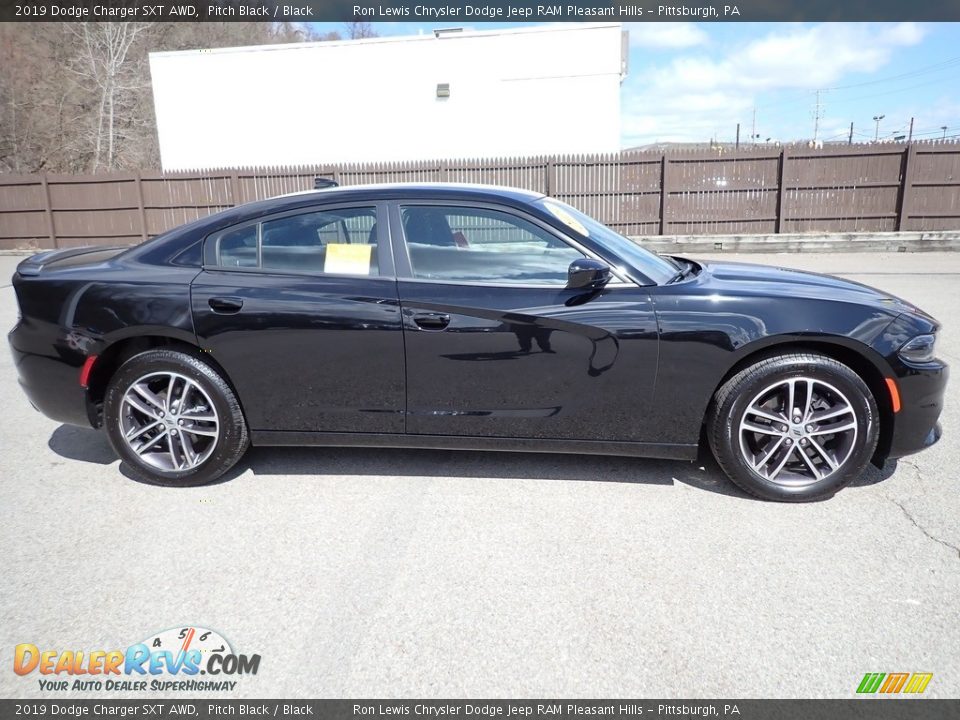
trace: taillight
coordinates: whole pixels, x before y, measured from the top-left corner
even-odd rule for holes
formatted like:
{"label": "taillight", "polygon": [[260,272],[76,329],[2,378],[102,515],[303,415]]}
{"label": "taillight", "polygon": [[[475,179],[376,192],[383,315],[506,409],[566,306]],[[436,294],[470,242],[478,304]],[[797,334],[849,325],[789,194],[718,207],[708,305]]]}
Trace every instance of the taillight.
{"label": "taillight", "polygon": [[87,357],[81,369],[79,380],[80,387],[87,388],[89,383],[89,378],[98,356],[92,355]]}

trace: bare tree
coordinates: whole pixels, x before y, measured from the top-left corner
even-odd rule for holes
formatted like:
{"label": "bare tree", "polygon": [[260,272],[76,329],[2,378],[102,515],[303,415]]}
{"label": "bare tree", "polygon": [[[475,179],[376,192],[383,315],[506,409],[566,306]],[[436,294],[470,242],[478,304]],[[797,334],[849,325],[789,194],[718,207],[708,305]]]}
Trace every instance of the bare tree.
{"label": "bare tree", "polygon": [[360,39],[378,37],[378,33],[373,28],[372,24],[368,22],[349,22],[344,24],[346,30],[346,34],[349,39]]}
{"label": "bare tree", "polygon": [[66,25],[67,31],[75,37],[78,47],[78,56],[70,69],[82,80],[90,82],[99,94],[99,102],[95,120],[94,147],[91,171],[95,171],[101,167],[116,168],[117,110],[120,105],[125,112],[131,109],[131,100],[143,89],[142,56],[138,58],[133,57],[131,50],[140,35],[151,29],[151,23],[96,23],[82,22]]}
{"label": "bare tree", "polygon": [[97,23],[70,25],[55,23],[0,23],[0,172],[32,173],[44,170],[63,173],[120,168],[156,168],[159,164],[159,151],[148,64],[149,52],[340,39],[339,33],[316,34],[308,24],[241,22],[170,23]]}

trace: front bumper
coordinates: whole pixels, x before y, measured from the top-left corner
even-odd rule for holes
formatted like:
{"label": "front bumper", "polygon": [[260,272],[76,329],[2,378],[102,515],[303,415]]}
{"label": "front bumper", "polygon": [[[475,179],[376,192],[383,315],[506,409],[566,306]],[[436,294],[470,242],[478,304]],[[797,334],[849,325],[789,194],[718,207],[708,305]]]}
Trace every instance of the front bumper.
{"label": "front bumper", "polygon": [[887,457],[893,459],[919,452],[936,443],[943,433],[939,420],[943,407],[946,387],[949,375],[949,366],[937,360],[929,363],[908,366],[902,363],[897,369],[897,381],[901,402],[901,410],[894,415],[893,431]]}

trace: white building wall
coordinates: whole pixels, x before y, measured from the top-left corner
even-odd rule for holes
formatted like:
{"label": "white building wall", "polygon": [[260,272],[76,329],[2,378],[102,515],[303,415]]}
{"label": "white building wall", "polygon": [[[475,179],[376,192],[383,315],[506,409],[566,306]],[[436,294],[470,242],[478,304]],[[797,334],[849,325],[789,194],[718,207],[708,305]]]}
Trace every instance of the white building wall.
{"label": "white building wall", "polygon": [[[419,36],[198,51],[151,53],[150,63],[163,169],[406,160],[451,157],[484,157],[617,151],[620,143],[621,26],[611,23]],[[437,83],[450,83],[450,98],[437,98]]]}

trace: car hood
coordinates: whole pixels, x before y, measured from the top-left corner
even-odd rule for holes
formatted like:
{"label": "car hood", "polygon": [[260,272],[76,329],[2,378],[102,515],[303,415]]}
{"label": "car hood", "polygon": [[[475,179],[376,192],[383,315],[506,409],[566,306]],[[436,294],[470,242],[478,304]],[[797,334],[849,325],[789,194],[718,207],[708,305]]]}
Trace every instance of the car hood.
{"label": "car hood", "polygon": [[890,293],[853,281],[829,275],[780,267],[746,263],[724,262],[701,262],[702,270],[698,277],[702,283],[709,285],[718,292],[741,293],[809,298],[853,303],[882,308],[895,315],[906,312],[919,314],[931,319],[929,315],[910,303]]}

